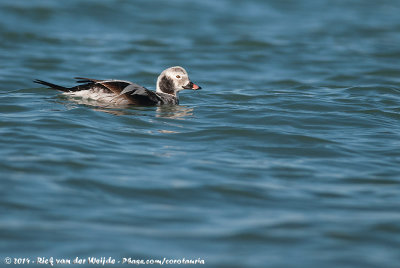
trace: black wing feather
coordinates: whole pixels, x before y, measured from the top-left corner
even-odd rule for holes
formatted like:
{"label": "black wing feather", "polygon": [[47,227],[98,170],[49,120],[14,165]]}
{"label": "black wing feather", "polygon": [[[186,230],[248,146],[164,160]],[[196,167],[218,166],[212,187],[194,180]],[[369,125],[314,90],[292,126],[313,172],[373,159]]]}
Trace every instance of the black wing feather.
{"label": "black wing feather", "polygon": [[133,104],[145,106],[151,106],[159,104],[161,101],[161,99],[156,93],[136,84],[133,83],[126,87],[125,87],[123,91],[121,91],[120,95],[122,95],[127,99]]}
{"label": "black wing feather", "polygon": [[103,81],[105,80],[100,80],[88,78],[80,77],[74,77],[74,79],[79,80],[75,82],[80,83],[93,83]]}

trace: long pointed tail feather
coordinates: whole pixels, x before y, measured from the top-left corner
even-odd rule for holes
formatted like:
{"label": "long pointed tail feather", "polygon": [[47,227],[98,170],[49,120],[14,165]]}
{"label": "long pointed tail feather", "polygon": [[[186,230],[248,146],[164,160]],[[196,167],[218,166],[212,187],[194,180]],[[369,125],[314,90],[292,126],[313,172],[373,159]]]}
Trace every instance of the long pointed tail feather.
{"label": "long pointed tail feather", "polygon": [[59,90],[64,92],[68,92],[72,90],[69,88],[58,85],[41,80],[37,79],[33,81],[33,82],[47,86],[53,89]]}

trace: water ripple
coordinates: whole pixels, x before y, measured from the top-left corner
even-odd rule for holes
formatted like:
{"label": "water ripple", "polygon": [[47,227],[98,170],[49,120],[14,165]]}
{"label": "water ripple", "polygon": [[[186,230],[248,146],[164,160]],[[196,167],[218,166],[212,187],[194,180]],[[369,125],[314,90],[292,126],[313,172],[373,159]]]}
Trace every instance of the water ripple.
{"label": "water ripple", "polygon": [[[0,133],[1,209],[0,234],[3,256],[22,257],[47,256],[70,258],[74,256],[102,256],[146,258],[204,258],[209,267],[292,267],[300,264],[304,267],[397,267],[399,239],[398,193],[400,165],[399,142],[400,99],[399,56],[399,4],[393,0],[386,0],[380,5],[355,1],[188,1],[96,1],[40,2],[3,0],[0,4],[0,82]],[[199,91],[183,91],[180,95],[181,106],[151,107],[114,107],[80,99],[71,99],[32,83],[33,78],[67,85],[73,84],[76,76],[130,80],[154,90],[157,77],[164,68],[182,64],[188,71],[192,80],[204,88]]]}

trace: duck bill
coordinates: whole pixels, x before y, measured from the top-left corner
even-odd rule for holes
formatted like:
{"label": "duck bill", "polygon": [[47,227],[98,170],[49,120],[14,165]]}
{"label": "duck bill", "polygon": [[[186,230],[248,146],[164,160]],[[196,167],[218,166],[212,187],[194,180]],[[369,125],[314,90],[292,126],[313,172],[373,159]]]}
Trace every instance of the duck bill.
{"label": "duck bill", "polygon": [[188,89],[197,90],[201,89],[201,87],[197,85],[192,82],[190,82],[185,86],[183,86],[184,89]]}
{"label": "duck bill", "polygon": [[200,90],[201,88],[201,87],[193,83],[191,84],[193,84],[192,89],[195,90]]}

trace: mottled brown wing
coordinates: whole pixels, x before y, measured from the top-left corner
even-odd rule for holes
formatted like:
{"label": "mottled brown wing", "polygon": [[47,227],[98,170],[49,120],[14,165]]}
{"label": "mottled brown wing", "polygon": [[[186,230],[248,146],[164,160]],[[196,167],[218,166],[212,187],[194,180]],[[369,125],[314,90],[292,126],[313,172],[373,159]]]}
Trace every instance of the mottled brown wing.
{"label": "mottled brown wing", "polygon": [[102,80],[87,78],[80,77],[76,77],[74,78],[78,80],[77,83],[81,83],[81,85],[75,87],[73,91],[77,91],[87,89],[101,88],[107,92],[117,94],[115,95],[120,95],[120,94],[124,88],[131,84],[132,83],[128,81],[118,80]]}
{"label": "mottled brown wing", "polygon": [[120,95],[123,90],[128,86],[131,84],[131,83],[127,81],[117,80],[106,80],[102,81],[99,81],[94,84],[99,85],[101,85],[105,87],[117,95]]}

